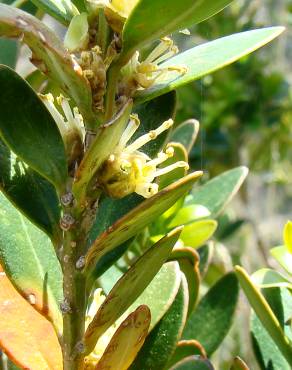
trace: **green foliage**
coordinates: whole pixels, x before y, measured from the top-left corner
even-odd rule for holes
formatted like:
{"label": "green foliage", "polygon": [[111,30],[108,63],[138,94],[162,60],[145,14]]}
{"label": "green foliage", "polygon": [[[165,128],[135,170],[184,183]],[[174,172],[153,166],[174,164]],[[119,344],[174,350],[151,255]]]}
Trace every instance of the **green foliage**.
{"label": "green foliage", "polygon": [[218,347],[228,331],[231,325],[237,302],[238,296],[238,285],[237,280],[234,274],[230,273],[217,282],[200,301],[196,309],[189,318],[182,334],[182,339],[196,339],[205,349],[208,355],[211,355]]}
{"label": "green foliage", "polygon": [[[189,172],[188,158],[198,134],[199,122],[191,118],[171,130],[176,114],[176,89],[234,62],[271,41],[282,33],[283,27],[273,27],[241,32],[198,45],[180,53],[168,35],[202,22],[222,10],[231,0],[174,1],[126,0],[100,1],[32,0],[37,9],[18,10],[22,3],[0,4],[0,36],[20,41],[1,40],[0,63],[0,139],[0,261],[0,347],[17,366],[37,370],[44,368],[58,370],[105,369],[212,369],[213,354],[225,338],[232,324],[238,299],[238,282],[234,273],[218,271],[219,280],[210,287],[207,276],[214,250],[211,240],[227,232],[221,217],[219,233],[215,234],[219,216],[238,191],[247,174],[246,167],[237,167],[203,183],[198,182],[203,171]],[[284,298],[269,297],[268,303],[242,269],[237,267],[236,274],[263,326],[252,328],[259,355],[266,362],[265,342],[273,340],[289,363],[291,359],[290,332],[286,329],[287,316]],[[290,280],[271,270],[262,270],[252,278],[265,290],[291,288]],[[18,62],[18,42],[26,44],[31,52],[31,62],[38,69],[23,78],[13,70]],[[46,12],[65,26],[67,31],[63,40],[42,22]],[[291,240],[289,224],[285,235],[286,251],[278,249],[272,252],[283,267]],[[245,363],[238,358],[230,366],[245,369]],[[0,368],[7,368],[1,355]]]}

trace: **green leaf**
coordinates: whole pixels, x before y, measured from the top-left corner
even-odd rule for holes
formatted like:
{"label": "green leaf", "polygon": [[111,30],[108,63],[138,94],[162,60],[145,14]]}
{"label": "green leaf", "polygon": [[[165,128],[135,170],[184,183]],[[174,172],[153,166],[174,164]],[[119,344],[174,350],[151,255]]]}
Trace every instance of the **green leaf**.
{"label": "green leaf", "polygon": [[207,293],[202,299],[195,310],[190,316],[183,331],[182,339],[189,340],[194,339],[201,343],[209,356],[216,350],[230,329],[233,319],[238,298],[238,285],[236,277],[234,273],[229,273],[219,280]]}
{"label": "green leaf", "polygon": [[292,365],[292,347],[291,343],[285,334],[278,320],[265,298],[261,293],[257,287],[253,284],[250,278],[244,269],[240,266],[236,266],[235,271],[241,286],[251,306],[255,312],[261,323],[275,343],[278,347],[282,354],[290,365]]}
{"label": "green leaf", "polygon": [[[184,206],[184,205],[178,209],[168,226],[170,228],[183,224],[186,225],[192,222],[197,219],[209,217],[211,214],[209,210],[204,206],[197,204],[189,204],[191,205]],[[187,199],[191,200],[191,195]]]}
{"label": "green leaf", "polygon": [[206,354],[204,348],[197,341],[193,340],[183,340],[179,342],[178,343],[176,349],[170,360],[167,365],[167,369],[174,365],[185,358],[191,356],[198,355],[202,357],[206,357]]}
{"label": "green leaf", "polygon": [[65,25],[68,25],[71,20],[73,16],[79,14],[78,10],[70,0],[32,0],[32,1],[38,8],[51,15],[51,16],[59,21]]}
{"label": "green leaf", "polygon": [[178,228],[168,234],[154,245],[143,255],[137,260],[134,264],[121,278],[114,286],[94,317],[86,331],[85,338],[85,343],[88,353],[92,351],[99,337],[119,318],[142,293],[158,272],[163,264],[167,259],[174,245],[178,239],[182,229]]}
{"label": "green leaf", "polygon": [[[251,332],[254,352],[261,368],[262,369],[287,370],[291,368],[281,353],[271,337],[265,329],[258,318],[253,311],[251,318]],[[291,313],[291,293],[285,294],[286,289],[273,288],[262,291],[265,298],[275,314],[283,330],[286,327],[285,322],[288,320]],[[289,311],[287,316],[285,311]]]}
{"label": "green leaf", "polygon": [[292,256],[288,251],[286,247],[287,246],[280,246],[278,247],[272,248],[270,251],[271,254],[284,269],[291,275],[292,275]]}
{"label": "green leaf", "polygon": [[196,356],[189,356],[176,364],[168,370],[214,370],[214,368],[210,362],[206,359],[201,359]]}
{"label": "green leaf", "polygon": [[213,243],[208,243],[208,244],[204,246],[199,248],[197,251],[199,255],[200,259],[199,264],[199,268],[201,276],[204,277],[207,272],[214,253],[214,247]]}
{"label": "green leaf", "polygon": [[188,27],[197,23],[199,23],[215,14],[221,10],[227,5],[233,1],[231,0],[185,0],[177,1],[173,0],[166,2],[163,0],[140,0],[134,8],[125,24],[122,35],[123,43],[123,54],[127,56],[132,54],[136,50],[140,48],[147,43],[168,35],[174,32]]}
{"label": "green leaf", "polygon": [[86,49],[89,41],[89,26],[87,18],[89,16],[85,12],[74,16],[70,24],[64,39],[64,46],[71,52],[77,52]]}
{"label": "green leaf", "polygon": [[18,42],[15,40],[10,40],[0,38],[0,64],[3,64],[8,66],[12,68],[15,68],[17,58],[18,50]]}
{"label": "green leaf", "polygon": [[201,205],[208,209],[211,214],[214,218],[218,216],[225,208],[226,206],[232,199],[235,196],[246,177],[248,173],[248,169],[245,167],[237,167],[237,168],[227,171],[204,184],[203,186],[195,188],[190,196],[186,198],[185,206],[196,205]]}
{"label": "green leaf", "polygon": [[86,256],[86,269],[91,268],[100,258],[138,233],[146,226],[157,218],[162,213],[170,207],[181,197],[190,190],[194,182],[203,174],[199,171],[189,175],[169,186],[150,198],[146,200],[116,222],[96,239],[90,248]]}
{"label": "green leaf", "polygon": [[60,211],[59,202],[55,189],[49,182],[27,166],[14,155],[0,139],[0,188],[12,203],[26,216],[35,224],[48,234],[52,239],[57,238],[60,231],[59,226]]}
{"label": "green leaf", "polygon": [[261,288],[284,287],[292,289],[292,283],[287,280],[284,276],[276,271],[267,268],[263,268],[255,272],[251,277],[254,284],[255,284],[260,288]]}
{"label": "green leaf", "polygon": [[59,191],[63,190],[67,177],[67,166],[64,145],[60,133],[54,120],[36,94],[24,80],[11,69],[4,66],[0,66],[0,83],[1,87],[0,96],[1,109],[0,122],[0,136],[8,147],[21,159],[33,169],[38,172],[54,185]]}
{"label": "green leaf", "polygon": [[74,100],[84,119],[85,126],[96,128],[97,123],[96,116],[92,106],[92,97],[90,85],[86,78],[82,74],[80,68],[76,68],[71,56],[64,47],[61,41],[43,22],[23,11],[0,3],[0,36],[15,38],[20,38],[31,49],[32,53],[31,61],[38,69],[50,78],[67,94]]}
{"label": "green leaf", "polygon": [[183,272],[187,280],[189,296],[188,315],[192,312],[195,307],[198,298],[201,279],[200,275],[199,266],[199,256],[197,252],[193,248],[187,247],[175,247],[171,254],[169,260],[177,260],[179,263],[181,271]]}
{"label": "green leaf", "polygon": [[7,199],[0,192],[0,216],[1,220],[0,227],[0,261],[7,274],[20,293],[31,302],[33,302],[36,309],[43,314],[49,317],[52,321],[59,334],[62,332],[62,316],[59,309],[59,304],[62,300],[62,273],[59,263],[52,245],[48,237],[17,211]]}
{"label": "green leaf", "polygon": [[144,305],[138,307],[133,313],[129,315],[119,327],[112,338],[95,368],[96,370],[111,369],[127,370],[133,361],[138,352],[142,346],[147,335],[151,317],[150,309]]}
{"label": "green leaf", "polygon": [[174,352],[181,335],[186,319],[188,303],[188,297],[187,284],[183,275],[182,278],[179,290],[175,299],[171,306],[162,319],[147,337],[145,342],[129,370],[159,370],[164,369],[170,358]]}
{"label": "green leaf", "polygon": [[181,143],[186,149],[188,153],[190,152],[194,144],[198,134],[199,130],[199,123],[196,119],[191,119],[186,121],[181,124],[175,129],[171,135],[170,140],[170,141],[175,142]]}
{"label": "green leaf", "polygon": [[186,74],[180,75],[176,72],[168,73],[164,80],[159,81],[152,87],[138,92],[136,98],[138,102],[142,102],[148,100],[175,89],[211,73],[232,63],[268,43],[284,31],[284,27],[272,27],[268,28],[260,29],[239,33],[218,39],[193,48],[175,56],[160,65],[160,68],[172,66],[183,66],[188,68]]}
{"label": "green leaf", "polygon": [[[154,328],[161,319],[172,304],[175,298],[179,288],[181,281],[181,273],[177,262],[169,262],[164,264],[151,282],[134,303],[128,308],[127,313],[129,313],[137,308],[140,304],[146,304],[150,308],[151,312],[151,318],[150,331]],[[159,292],[159,295],[156,293]]]}
{"label": "green leaf", "polygon": [[233,362],[231,366],[230,370],[250,370],[248,366],[245,363],[240,357],[236,357],[233,361]]}
{"label": "green leaf", "polygon": [[197,248],[201,246],[207,242],[213,235],[216,230],[217,226],[217,221],[209,219],[210,220],[203,220],[194,222],[185,226],[181,235],[180,239],[183,241],[184,245],[189,246],[193,248]]}

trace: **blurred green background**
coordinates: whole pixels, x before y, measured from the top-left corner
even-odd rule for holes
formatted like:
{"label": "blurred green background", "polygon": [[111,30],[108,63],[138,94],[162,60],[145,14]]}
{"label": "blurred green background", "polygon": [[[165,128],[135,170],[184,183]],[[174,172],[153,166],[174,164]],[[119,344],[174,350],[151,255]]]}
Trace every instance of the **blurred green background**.
{"label": "blurred green background", "polygon": [[[210,285],[224,272],[230,269],[233,263],[241,263],[250,273],[263,266],[275,266],[268,252],[271,247],[282,243],[282,229],[286,221],[292,218],[292,73],[291,65],[292,57],[292,0],[237,0],[220,14],[190,30],[191,35],[179,34],[175,39],[181,51],[193,45],[197,44],[233,33],[270,25],[285,25],[286,31],[279,39],[262,49],[236,63],[201,80],[181,88],[178,92],[177,124],[190,118],[197,118],[200,122],[200,134],[190,156],[191,166],[195,169],[203,169],[207,178],[211,178],[231,168],[245,164],[250,170],[250,174],[232,205],[221,218],[214,249],[215,253],[213,263],[206,280]],[[244,298],[242,297],[232,335],[228,336],[223,347],[216,353],[217,369],[225,369],[232,354],[240,354],[253,370],[258,368],[252,353],[247,329],[249,309]]]}

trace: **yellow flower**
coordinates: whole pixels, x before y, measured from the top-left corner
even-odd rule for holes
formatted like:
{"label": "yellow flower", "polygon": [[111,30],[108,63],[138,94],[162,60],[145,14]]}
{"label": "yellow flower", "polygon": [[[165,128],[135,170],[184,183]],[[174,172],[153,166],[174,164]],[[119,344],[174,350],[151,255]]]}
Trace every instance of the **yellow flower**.
{"label": "yellow flower", "polygon": [[102,187],[105,192],[110,196],[114,198],[121,198],[134,192],[146,198],[150,197],[158,192],[158,184],[153,182],[158,177],[180,167],[188,168],[188,164],[184,161],[180,161],[164,168],[157,167],[173,155],[174,151],[172,147],[169,147],[163,152],[158,153],[157,157],[152,159],[147,155],[139,150],[139,149],[162,133],[170,128],[173,124],[173,120],[169,119],[156,129],[138,138],[130,144],[127,144],[136,131],[139,126],[140,122],[137,115],[131,115],[129,123],[124,132],[115,150],[105,162],[98,174],[98,186]]}
{"label": "yellow flower", "polygon": [[137,50],[126,66],[121,70],[123,77],[121,84],[124,95],[131,95],[138,88],[149,88],[159,79],[163,79],[168,72],[175,72],[181,74],[185,74],[188,70],[182,66],[174,66],[162,67],[159,65],[179,52],[178,49],[173,40],[168,37],[165,37],[160,40],[159,44],[155,47],[144,61],[140,62],[139,59],[140,55]]}

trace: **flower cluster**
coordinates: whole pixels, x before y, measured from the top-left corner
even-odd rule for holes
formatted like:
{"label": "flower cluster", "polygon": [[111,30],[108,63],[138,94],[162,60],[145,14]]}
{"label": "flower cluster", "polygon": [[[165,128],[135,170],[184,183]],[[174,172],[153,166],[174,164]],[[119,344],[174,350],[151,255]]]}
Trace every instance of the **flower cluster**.
{"label": "flower cluster", "polygon": [[161,66],[162,63],[173,56],[178,53],[178,49],[173,40],[168,37],[163,37],[160,41],[158,45],[154,48],[145,60],[141,62],[139,61],[140,55],[137,50],[126,66],[121,71],[123,77],[121,85],[121,94],[130,96],[137,88],[150,88],[157,80],[161,80],[170,72],[175,72],[181,74],[185,74],[188,70],[182,66]]}
{"label": "flower cluster", "polygon": [[173,120],[169,119],[156,129],[149,132],[141,136],[129,144],[130,139],[132,138],[139,126],[140,122],[137,115],[133,114],[115,150],[105,162],[98,174],[98,185],[103,188],[108,195],[114,198],[121,198],[134,192],[146,198],[148,198],[158,192],[159,185],[153,181],[157,178],[177,168],[182,167],[188,169],[188,164],[182,160],[163,168],[157,168],[169,158],[173,156],[174,152],[173,148],[169,147],[163,152],[159,152],[156,158],[152,159],[147,155],[141,151],[139,149],[162,133],[170,128],[173,124]]}

